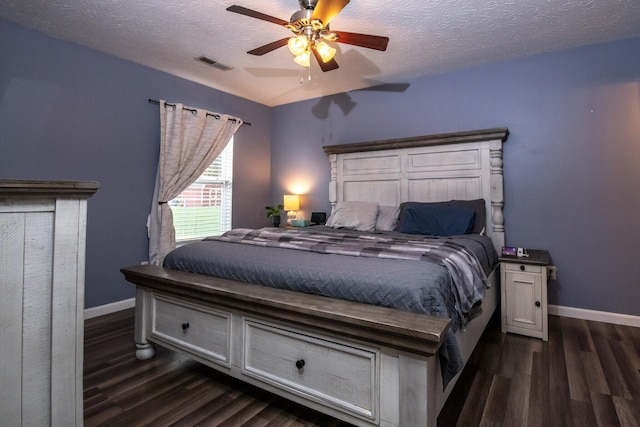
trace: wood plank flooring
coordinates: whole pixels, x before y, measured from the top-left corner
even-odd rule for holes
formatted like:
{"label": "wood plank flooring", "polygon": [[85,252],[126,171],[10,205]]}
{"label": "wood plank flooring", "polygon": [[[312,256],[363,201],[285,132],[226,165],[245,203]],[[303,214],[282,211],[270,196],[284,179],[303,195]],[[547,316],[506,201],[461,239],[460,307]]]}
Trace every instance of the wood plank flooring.
{"label": "wood plank flooring", "polygon": [[[630,327],[551,316],[549,320],[549,342],[500,332],[499,318],[495,315],[438,419],[438,426],[640,426],[640,328]],[[171,351],[158,347],[156,358],[146,361],[135,360],[133,338],[133,309],[85,321],[84,401],[86,426],[276,426],[343,427],[347,424],[228,377]]]}

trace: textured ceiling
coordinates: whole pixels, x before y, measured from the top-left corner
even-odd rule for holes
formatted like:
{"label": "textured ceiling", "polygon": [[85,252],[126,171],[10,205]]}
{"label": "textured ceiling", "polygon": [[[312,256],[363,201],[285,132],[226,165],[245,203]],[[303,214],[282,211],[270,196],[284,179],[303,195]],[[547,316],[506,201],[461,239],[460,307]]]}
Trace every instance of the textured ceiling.
{"label": "textured ceiling", "polygon": [[[0,3],[0,18],[163,71],[208,86],[271,106],[387,83],[400,83],[410,78],[477,64],[628,37],[640,34],[640,0],[428,0],[352,0],[330,24],[333,30],[388,36],[390,41],[386,52],[337,43],[339,69],[322,74],[315,63],[310,69],[311,81],[307,81],[308,71],[294,63],[288,49],[284,47],[260,57],[246,54],[248,50],[291,35],[289,31],[275,24],[226,11],[227,6],[235,4],[286,20],[299,8],[297,0],[191,0],[183,2],[172,0],[4,0]],[[224,71],[195,60],[203,55],[232,68]]]}

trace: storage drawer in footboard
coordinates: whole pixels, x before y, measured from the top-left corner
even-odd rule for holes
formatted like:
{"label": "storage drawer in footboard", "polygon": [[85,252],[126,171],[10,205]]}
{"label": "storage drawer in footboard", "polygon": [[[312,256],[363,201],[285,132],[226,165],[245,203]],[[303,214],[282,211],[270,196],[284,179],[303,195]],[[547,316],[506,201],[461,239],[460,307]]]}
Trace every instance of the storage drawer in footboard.
{"label": "storage drawer in footboard", "polygon": [[244,345],[242,373],[307,399],[315,401],[348,414],[370,421],[378,422],[379,392],[380,352],[376,349],[328,337],[307,335],[303,331],[258,320],[244,318]]}
{"label": "storage drawer in footboard", "polygon": [[176,300],[161,295],[153,294],[151,337],[155,340],[161,341],[226,367],[230,367],[230,360],[231,314],[208,307]]}

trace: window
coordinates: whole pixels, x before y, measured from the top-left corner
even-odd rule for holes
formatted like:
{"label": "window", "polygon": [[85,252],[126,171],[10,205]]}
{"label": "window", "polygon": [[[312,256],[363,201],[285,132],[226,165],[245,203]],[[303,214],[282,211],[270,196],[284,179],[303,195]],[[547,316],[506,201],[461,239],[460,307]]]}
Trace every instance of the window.
{"label": "window", "polygon": [[219,235],[231,229],[232,177],[233,149],[233,138],[222,152],[197,180],[183,191],[179,196],[169,202],[173,214],[176,233],[176,241],[181,242],[201,239],[208,236]]}

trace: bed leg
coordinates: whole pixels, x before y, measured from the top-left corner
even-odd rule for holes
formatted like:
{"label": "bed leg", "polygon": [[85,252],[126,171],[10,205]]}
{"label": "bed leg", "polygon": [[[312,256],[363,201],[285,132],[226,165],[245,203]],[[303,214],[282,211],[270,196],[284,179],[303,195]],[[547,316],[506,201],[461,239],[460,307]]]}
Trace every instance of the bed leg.
{"label": "bed leg", "polygon": [[134,339],[136,343],[136,358],[139,360],[147,360],[155,356],[155,349],[152,344],[148,342],[146,336],[150,322],[149,317],[151,310],[151,295],[147,291],[140,287],[136,287],[135,327],[134,334]]}
{"label": "bed leg", "polygon": [[152,358],[155,354],[155,349],[152,344],[147,342],[148,343],[136,343],[136,358],[139,360],[147,360]]}

